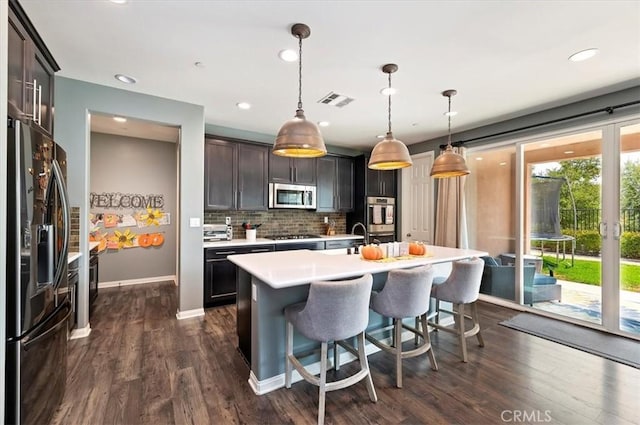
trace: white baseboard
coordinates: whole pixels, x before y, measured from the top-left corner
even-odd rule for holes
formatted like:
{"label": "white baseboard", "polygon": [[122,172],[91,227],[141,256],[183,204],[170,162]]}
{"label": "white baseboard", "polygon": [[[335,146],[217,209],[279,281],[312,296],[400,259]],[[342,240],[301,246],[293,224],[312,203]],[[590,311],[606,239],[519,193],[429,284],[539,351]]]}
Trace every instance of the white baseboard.
{"label": "white baseboard", "polygon": [[176,314],[177,319],[180,320],[196,317],[203,316],[205,315],[204,308],[197,308],[199,309],[195,309],[183,311],[178,310]]}
{"label": "white baseboard", "polygon": [[[248,382],[249,385],[256,395],[262,395],[281,388],[285,387],[285,375],[284,373],[259,381],[251,370]],[[340,366],[349,363],[357,359],[353,354],[342,349],[340,355]],[[312,374],[320,374],[320,361],[304,366]],[[365,343],[365,351],[367,356],[377,352],[382,351],[378,347],[370,343]],[[415,334],[409,331],[405,330],[402,335],[402,342],[414,339]],[[294,368],[292,375],[292,383],[303,380],[302,376]],[[329,369],[333,367],[333,354],[329,355],[327,366]],[[391,344],[391,337],[380,340],[387,344]]]}
{"label": "white baseboard", "polygon": [[103,282],[99,282],[98,288],[108,288],[124,286],[143,284],[164,281],[170,281],[177,282],[176,275],[168,275],[166,276],[161,276],[145,278],[133,279],[118,281]]}
{"label": "white baseboard", "polygon": [[83,328],[79,328],[73,329],[69,338],[71,340],[83,338],[88,337],[91,332],[90,324],[87,324],[87,326]]}

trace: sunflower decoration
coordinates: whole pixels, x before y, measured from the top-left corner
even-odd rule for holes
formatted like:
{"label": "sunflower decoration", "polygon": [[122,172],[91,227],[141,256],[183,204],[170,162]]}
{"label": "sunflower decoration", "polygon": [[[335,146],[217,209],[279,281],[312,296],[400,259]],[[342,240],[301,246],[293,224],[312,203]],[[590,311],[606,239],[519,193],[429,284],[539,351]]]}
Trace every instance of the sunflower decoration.
{"label": "sunflower decoration", "polygon": [[131,229],[127,229],[123,232],[116,230],[114,231],[114,235],[110,238],[111,242],[117,243],[118,250],[126,247],[134,247],[133,240],[137,235],[133,233],[129,230]]}
{"label": "sunflower decoration", "polygon": [[151,208],[147,208],[147,212],[139,215],[141,221],[146,222],[144,223],[148,226],[154,225],[158,226],[160,224],[159,221],[164,216],[163,212],[158,209],[154,210]]}

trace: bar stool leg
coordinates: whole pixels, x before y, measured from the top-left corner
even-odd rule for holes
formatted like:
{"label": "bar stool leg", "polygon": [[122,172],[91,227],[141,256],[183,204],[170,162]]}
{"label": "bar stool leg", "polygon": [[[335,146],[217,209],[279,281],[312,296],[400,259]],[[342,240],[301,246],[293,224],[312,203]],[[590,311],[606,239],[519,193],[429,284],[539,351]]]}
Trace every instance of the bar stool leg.
{"label": "bar stool leg", "polygon": [[[419,330],[420,319],[421,318],[417,317],[415,319],[415,329]],[[414,345],[416,345],[417,346],[419,342],[419,335],[416,333],[414,336]]]}
{"label": "bar stool leg", "polygon": [[402,325],[402,319],[394,318],[394,323],[395,343],[396,365],[397,387],[402,389]]}
{"label": "bar stool leg", "polygon": [[473,323],[473,327],[478,326],[478,331],[476,335],[480,347],[484,347],[484,343],[479,326],[479,321],[477,309],[477,304],[478,303],[474,302],[471,305],[471,312]]}
{"label": "bar stool leg", "polygon": [[419,318],[422,324],[423,336],[424,342],[430,346],[428,353],[429,358],[431,365],[432,370],[437,371],[438,368],[434,353],[433,348],[431,344],[428,327],[427,326],[427,315],[426,313]]}
{"label": "bar stool leg", "polygon": [[292,364],[289,357],[291,355],[293,355],[293,324],[287,321],[286,332],[286,344],[285,367],[285,388],[291,388],[292,372]]}
{"label": "bar stool leg", "polygon": [[318,425],[324,425],[325,407],[326,384],[327,362],[327,346],[328,346],[327,342],[321,342],[321,368],[320,372],[319,393],[318,420]]}
{"label": "bar stool leg", "polygon": [[460,349],[463,362],[468,362],[467,355],[466,344],[465,329],[464,304],[456,304],[457,309],[458,325],[458,329],[460,344]]}
{"label": "bar stool leg", "polygon": [[372,379],[365,350],[365,336],[364,331],[357,336],[358,351],[360,364],[362,369],[367,371],[366,384],[367,388],[371,401],[377,402],[377,395],[374,388]]}

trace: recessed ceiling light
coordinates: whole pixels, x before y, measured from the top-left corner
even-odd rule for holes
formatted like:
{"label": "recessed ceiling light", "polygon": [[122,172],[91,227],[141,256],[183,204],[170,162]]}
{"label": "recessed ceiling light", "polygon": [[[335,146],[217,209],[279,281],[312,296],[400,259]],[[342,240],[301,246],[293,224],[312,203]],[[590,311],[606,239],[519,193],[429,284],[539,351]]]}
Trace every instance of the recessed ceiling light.
{"label": "recessed ceiling light", "polygon": [[507,165],[507,162],[503,161],[498,164],[501,166],[503,166]]}
{"label": "recessed ceiling light", "polygon": [[298,60],[298,54],[296,51],[289,49],[285,49],[287,50],[281,50],[278,55],[279,56],[281,60],[288,62],[294,62]]}
{"label": "recessed ceiling light", "polygon": [[452,117],[457,115],[459,113],[456,111],[451,111],[449,112],[444,112],[443,115],[446,116],[450,116]]}
{"label": "recessed ceiling light", "polygon": [[135,78],[127,75],[121,74],[115,74],[115,76],[114,77],[121,82],[128,84],[134,84],[138,81]]}
{"label": "recessed ceiling light", "polygon": [[330,122],[326,121],[319,121],[318,124],[320,127],[328,127],[330,124]]}
{"label": "recessed ceiling light", "polygon": [[238,107],[238,108],[243,110],[247,110],[251,108],[251,104],[246,102],[240,102],[235,105]]}
{"label": "recessed ceiling light", "polygon": [[391,87],[386,87],[380,90],[380,94],[387,96],[393,95],[397,93],[397,91],[395,88]]}
{"label": "recessed ceiling light", "polygon": [[127,121],[127,119],[123,117],[122,117],[117,116],[113,117],[113,120],[120,123],[123,123]]}
{"label": "recessed ceiling light", "polygon": [[563,154],[572,154],[575,152],[572,150],[568,150],[563,152],[565,153]]}
{"label": "recessed ceiling light", "polygon": [[379,139],[381,139],[385,138],[385,135],[377,135],[376,137]]}
{"label": "recessed ceiling light", "polygon": [[118,4],[123,4],[127,3],[128,0],[109,0],[113,3]]}
{"label": "recessed ceiling light", "polygon": [[595,56],[599,51],[597,48],[590,48],[575,53],[573,54],[568,58],[570,61],[577,62],[583,61],[591,58]]}

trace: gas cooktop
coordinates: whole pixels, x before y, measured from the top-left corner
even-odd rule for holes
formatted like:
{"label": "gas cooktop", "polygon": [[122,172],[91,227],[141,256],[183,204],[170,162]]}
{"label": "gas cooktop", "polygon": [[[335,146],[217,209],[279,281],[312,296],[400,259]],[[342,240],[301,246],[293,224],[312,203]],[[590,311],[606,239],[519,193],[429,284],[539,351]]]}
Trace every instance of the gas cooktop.
{"label": "gas cooktop", "polygon": [[297,234],[295,235],[291,234],[289,235],[274,235],[266,236],[267,239],[278,240],[298,240],[305,239],[317,238],[321,237],[317,235],[305,234]]}

